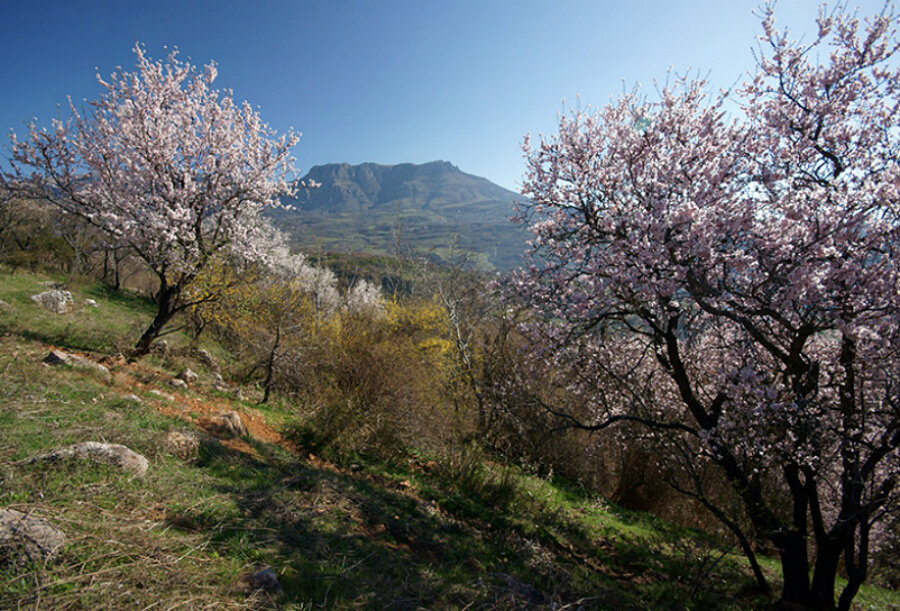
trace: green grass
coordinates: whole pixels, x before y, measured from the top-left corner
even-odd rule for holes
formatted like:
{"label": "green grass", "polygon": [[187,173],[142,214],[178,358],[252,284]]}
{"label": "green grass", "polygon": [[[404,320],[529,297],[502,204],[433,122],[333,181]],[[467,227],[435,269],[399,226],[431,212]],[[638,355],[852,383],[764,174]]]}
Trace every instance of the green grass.
{"label": "green grass", "polygon": [[[0,268],[0,299],[11,305],[0,309],[0,333],[12,333],[34,341],[72,349],[105,353],[123,351],[123,342],[135,340],[152,319],[154,308],[150,300],[130,293],[109,291],[100,285],[83,281],[68,282],[64,277],[9,272]],[[48,283],[66,284],[72,294],[74,302],[69,312],[61,315],[39,308],[29,296],[48,290]],[[85,299],[93,299],[102,305],[99,309],[85,305]]]}
{"label": "green grass", "polygon": [[[131,295],[112,293],[88,284],[71,287],[77,299],[92,298],[100,302],[101,317],[85,309],[61,316],[42,312],[27,298],[46,277],[0,274],[0,298],[14,305],[0,320],[0,504],[51,520],[67,534],[68,544],[53,564],[0,568],[0,608],[47,609],[158,609],[181,608],[254,609],[507,609],[563,607],[593,609],[763,609],[773,601],[746,595],[753,581],[742,557],[707,535],[609,505],[599,496],[561,480],[550,480],[488,461],[473,447],[438,457],[417,454],[385,464],[347,456],[336,464],[250,439],[251,454],[206,435],[196,458],[184,461],[166,452],[164,440],[169,430],[191,427],[181,416],[165,416],[154,407],[166,403],[145,390],[130,387],[134,380],[171,392],[163,383],[179,366],[190,366],[206,378],[211,374],[187,356],[142,361],[139,369],[115,368],[110,379],[76,368],[50,368],[41,362],[49,343],[99,353],[115,350],[148,315],[148,302]],[[22,465],[21,460],[66,444],[90,439],[125,444],[150,459],[148,474],[140,479],[100,465],[72,463]],[[278,598],[250,591],[241,578],[262,565],[273,566],[285,590]],[[900,595],[868,587],[859,596],[860,609],[900,608]],[[271,424],[289,426],[296,407],[276,402],[257,411]],[[200,387],[178,396],[222,403],[224,397]],[[248,403],[232,402],[229,407],[247,412]],[[124,397],[133,391],[144,400],[140,403]],[[776,563],[765,561],[774,582]]]}

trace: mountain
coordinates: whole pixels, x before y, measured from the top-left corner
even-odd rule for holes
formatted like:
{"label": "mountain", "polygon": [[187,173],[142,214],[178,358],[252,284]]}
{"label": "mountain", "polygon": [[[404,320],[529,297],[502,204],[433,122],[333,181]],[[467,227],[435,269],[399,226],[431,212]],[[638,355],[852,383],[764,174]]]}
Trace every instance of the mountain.
{"label": "mountain", "polygon": [[383,254],[396,252],[397,246],[434,257],[447,258],[453,251],[470,253],[482,269],[509,269],[519,264],[528,234],[526,230],[508,220],[514,214],[513,203],[524,201],[523,197],[480,177],[465,173],[449,162],[437,161],[423,164],[327,164],[313,167],[301,181],[319,183],[318,188],[301,188],[295,197],[282,199],[287,208],[272,212],[273,223],[288,234],[297,246],[305,250],[316,250]]}

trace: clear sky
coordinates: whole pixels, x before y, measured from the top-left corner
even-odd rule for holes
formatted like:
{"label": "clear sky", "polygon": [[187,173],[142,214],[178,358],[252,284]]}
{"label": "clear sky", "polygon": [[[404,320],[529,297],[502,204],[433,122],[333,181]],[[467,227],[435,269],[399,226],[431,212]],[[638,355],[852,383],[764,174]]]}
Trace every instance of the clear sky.
{"label": "clear sky", "polygon": [[[262,118],[279,131],[293,126],[304,135],[294,152],[301,175],[313,165],[332,162],[419,163],[441,159],[516,191],[524,171],[520,145],[524,134],[552,133],[563,104],[601,105],[636,82],[651,92],[653,78],[665,79],[666,69],[701,71],[716,87],[732,85],[755,64],[751,53],[760,30],[754,11],[757,0],[460,0],[221,0],[91,1],[0,0],[0,129],[23,131],[23,123],[36,116],[39,125],[46,125],[69,94],[77,101],[96,98],[101,92],[94,73],[109,74],[117,66],[134,67],[132,47],[140,40],[153,58],[165,55],[164,45],[176,46],[196,64],[218,62],[218,87],[234,89],[235,97],[259,107]],[[812,0],[781,0],[777,7],[778,23],[809,40],[818,3]],[[865,16],[885,6],[882,0],[848,0]]]}

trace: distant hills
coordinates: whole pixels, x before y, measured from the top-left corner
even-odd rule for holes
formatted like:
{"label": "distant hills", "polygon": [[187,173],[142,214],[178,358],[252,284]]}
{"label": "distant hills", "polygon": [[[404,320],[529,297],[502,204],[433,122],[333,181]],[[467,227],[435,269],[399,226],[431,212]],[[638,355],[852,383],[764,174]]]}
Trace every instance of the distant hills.
{"label": "distant hills", "polygon": [[524,201],[523,197],[480,177],[465,173],[449,162],[436,161],[431,163],[386,165],[371,163],[351,165],[345,163],[314,166],[302,180],[322,184],[317,188],[300,190],[295,197],[282,200],[295,209],[275,211],[272,215],[273,223],[288,234],[297,245],[307,251],[314,250],[360,253],[389,254],[395,252],[398,242],[402,249],[445,259],[454,251],[469,252],[483,269],[509,269],[519,265],[528,235],[525,229],[510,222],[515,201]]}

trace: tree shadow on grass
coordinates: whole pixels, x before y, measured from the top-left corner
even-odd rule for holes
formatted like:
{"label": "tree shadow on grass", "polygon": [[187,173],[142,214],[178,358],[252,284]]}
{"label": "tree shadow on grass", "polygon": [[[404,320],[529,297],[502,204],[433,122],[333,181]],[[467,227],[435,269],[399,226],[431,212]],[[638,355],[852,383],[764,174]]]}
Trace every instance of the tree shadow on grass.
{"label": "tree shadow on grass", "polygon": [[233,499],[239,512],[224,521],[218,516],[173,516],[170,522],[175,527],[213,531],[212,543],[224,553],[240,555],[256,566],[272,565],[285,590],[278,604],[311,605],[324,608],[407,609],[430,608],[510,609],[515,608],[551,608],[584,598],[583,608],[645,608],[639,596],[620,590],[599,572],[571,581],[574,558],[565,558],[565,569],[541,559],[547,553],[540,545],[521,538],[506,521],[482,522],[473,526],[449,514],[407,489],[392,489],[373,474],[347,472],[276,454],[263,444],[254,444],[256,457],[213,443],[205,446],[197,465],[219,480],[217,491]]}

